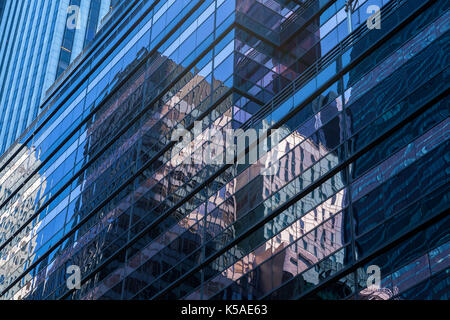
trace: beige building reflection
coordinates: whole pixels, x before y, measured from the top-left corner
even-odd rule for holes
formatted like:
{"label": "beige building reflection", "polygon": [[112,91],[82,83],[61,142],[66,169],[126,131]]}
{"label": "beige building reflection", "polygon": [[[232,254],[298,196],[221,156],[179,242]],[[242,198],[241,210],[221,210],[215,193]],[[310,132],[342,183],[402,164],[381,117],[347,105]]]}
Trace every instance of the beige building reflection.
{"label": "beige building reflection", "polygon": [[[15,239],[6,247],[2,251],[0,257],[0,288],[4,289],[33,261],[36,255],[35,251],[37,244],[37,240],[36,233],[42,224],[42,220],[36,224],[28,227]],[[11,205],[6,206],[6,209],[2,210],[0,218],[0,239],[2,243],[13,235],[34,213],[35,204],[42,190],[45,190],[47,183],[44,177],[38,176],[34,180],[33,184],[23,192],[15,197]],[[40,163],[37,154],[33,148],[23,148],[21,152],[16,156],[17,161],[12,162],[12,165],[6,169],[4,175],[0,179],[0,198],[4,199],[16,188],[16,184],[24,177],[28,177]],[[33,278],[30,274],[26,274],[22,281],[25,285],[19,287],[20,283],[10,290],[6,299],[20,300],[30,292],[32,288]]]}

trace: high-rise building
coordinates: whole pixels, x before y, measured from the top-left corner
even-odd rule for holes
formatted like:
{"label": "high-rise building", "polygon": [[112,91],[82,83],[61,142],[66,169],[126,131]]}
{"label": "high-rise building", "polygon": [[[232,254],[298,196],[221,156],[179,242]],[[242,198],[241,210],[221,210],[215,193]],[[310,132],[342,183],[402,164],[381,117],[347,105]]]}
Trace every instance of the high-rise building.
{"label": "high-rise building", "polygon": [[[343,0],[138,0],[118,2],[89,46],[53,86],[41,106],[41,113],[0,160],[0,299],[449,299],[450,261],[449,173],[448,54],[450,19],[449,2],[434,0],[358,0],[348,4]],[[81,271],[81,289],[66,284],[73,266]]]}
{"label": "high-rise building", "polygon": [[4,152],[23,132],[39,114],[40,106],[46,96],[46,92],[82,51],[92,40],[97,30],[101,25],[101,21],[110,9],[111,0],[32,0],[28,1],[0,0],[0,153]]}

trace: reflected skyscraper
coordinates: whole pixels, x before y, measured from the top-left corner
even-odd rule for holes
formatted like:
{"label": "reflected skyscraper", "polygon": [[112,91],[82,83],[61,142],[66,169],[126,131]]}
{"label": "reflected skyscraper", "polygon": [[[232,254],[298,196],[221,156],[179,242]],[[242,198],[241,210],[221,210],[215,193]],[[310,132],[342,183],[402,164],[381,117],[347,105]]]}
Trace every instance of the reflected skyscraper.
{"label": "reflected skyscraper", "polygon": [[[27,237],[21,239],[21,241],[12,243],[8,254],[0,256],[0,284],[4,285],[8,281],[8,277],[15,273],[20,265],[27,263],[35,257],[34,252],[30,255],[28,250],[34,251],[36,247],[38,239],[30,237],[38,232],[44,222],[40,222],[35,225],[31,226]],[[23,194],[18,195],[15,202],[11,204],[1,217],[0,224],[0,241],[4,241],[13,235],[17,227],[26,223],[33,213],[33,208],[34,202],[38,199],[40,188],[29,191]],[[39,165],[38,155],[31,150],[23,148],[20,155],[22,159],[29,157],[28,160],[23,162],[12,168],[8,168],[0,180],[0,198],[3,199],[9,195],[14,189],[14,182],[18,180],[17,175],[25,175],[30,173],[36,165]],[[24,287],[15,294],[14,299],[20,299],[30,293],[31,286],[29,285]],[[46,185],[45,180],[37,177],[37,184],[41,184],[44,189]],[[32,276],[28,275],[25,281],[32,283]]]}

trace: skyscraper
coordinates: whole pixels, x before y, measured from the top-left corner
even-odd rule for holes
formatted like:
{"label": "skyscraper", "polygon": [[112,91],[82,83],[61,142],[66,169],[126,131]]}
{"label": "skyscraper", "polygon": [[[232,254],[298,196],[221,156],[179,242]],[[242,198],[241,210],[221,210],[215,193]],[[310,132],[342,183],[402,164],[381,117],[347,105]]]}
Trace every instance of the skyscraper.
{"label": "skyscraper", "polygon": [[[41,106],[42,112],[0,160],[0,299],[448,299],[450,286],[449,191],[448,53],[450,12],[447,0],[353,0],[350,10],[343,0],[144,0],[119,2],[88,47],[77,59],[77,63],[54,84]],[[67,285],[68,268],[75,266],[81,271],[80,290]]]}
{"label": "skyscraper", "polygon": [[101,20],[109,10],[111,0],[68,0],[54,1],[38,0],[24,1],[2,0],[0,6],[0,17],[3,10],[3,16],[0,20],[0,153],[4,152],[20,135],[39,113],[39,106],[44,100],[47,91],[54,82],[92,39],[99,26]]}

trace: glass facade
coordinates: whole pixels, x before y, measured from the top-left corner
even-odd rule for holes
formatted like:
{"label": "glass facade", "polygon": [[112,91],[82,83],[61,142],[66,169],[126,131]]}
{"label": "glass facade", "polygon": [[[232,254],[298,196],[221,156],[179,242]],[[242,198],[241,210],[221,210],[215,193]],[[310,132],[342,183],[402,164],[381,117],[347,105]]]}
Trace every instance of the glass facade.
{"label": "glass facade", "polygon": [[[449,299],[450,244],[448,208],[449,178],[448,52],[450,16],[448,1],[420,0],[358,0],[349,23],[344,0],[145,0],[118,2],[75,69],[65,75],[40,107],[44,110],[0,160],[0,299],[242,299]],[[243,151],[246,161],[225,163],[219,161],[222,155],[211,151],[211,132],[234,130],[243,134],[252,128],[269,134],[268,144],[262,149],[249,142]],[[77,290],[67,287],[69,266],[78,266],[81,271],[81,288]],[[180,129],[191,133],[192,140],[181,150],[173,133]],[[369,286],[369,269],[376,265],[380,270],[380,287]],[[380,8],[381,28],[368,28],[373,6]],[[185,151],[189,149],[208,156],[192,163]],[[255,161],[250,161],[252,150],[258,149]],[[278,139],[270,135],[271,129],[278,129]]]}
{"label": "glass facade", "polygon": [[61,75],[92,40],[100,21],[110,9],[111,0],[60,0],[56,1],[38,0],[23,1],[9,0],[0,0],[0,154],[4,153],[25,130],[40,113],[40,105],[45,101],[47,93],[57,78]]}
{"label": "glass facade", "polygon": [[1,23],[3,12],[5,4],[5,0],[0,0],[0,23]]}

